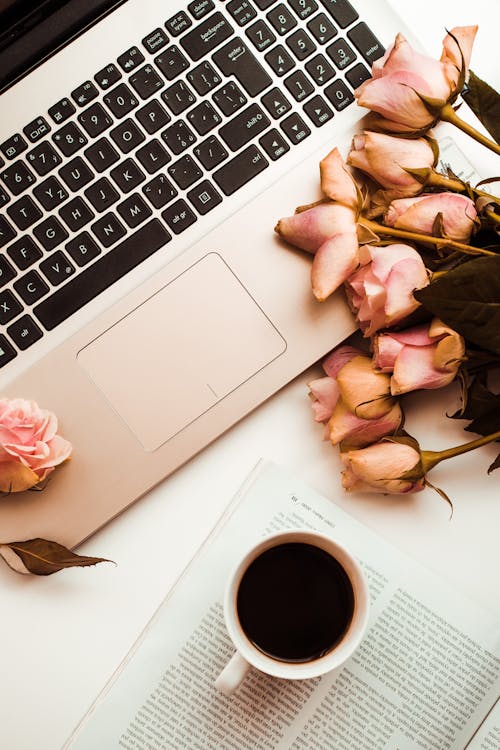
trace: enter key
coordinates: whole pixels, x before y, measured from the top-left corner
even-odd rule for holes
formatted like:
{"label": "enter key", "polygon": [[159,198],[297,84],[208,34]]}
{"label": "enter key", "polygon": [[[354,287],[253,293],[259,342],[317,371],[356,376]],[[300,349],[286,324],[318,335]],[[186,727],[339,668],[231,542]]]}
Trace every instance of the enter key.
{"label": "enter key", "polygon": [[246,43],[240,38],[236,37],[226,44],[211,57],[216,64],[226,76],[234,76],[245,90],[251,96],[255,96],[260,93],[272,83],[272,79],[253,54]]}

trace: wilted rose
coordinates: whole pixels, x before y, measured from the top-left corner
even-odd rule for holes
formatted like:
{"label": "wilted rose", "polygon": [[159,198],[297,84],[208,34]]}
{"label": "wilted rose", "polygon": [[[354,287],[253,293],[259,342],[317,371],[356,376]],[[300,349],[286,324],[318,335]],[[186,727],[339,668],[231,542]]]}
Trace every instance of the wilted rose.
{"label": "wilted rose", "polygon": [[451,101],[456,96],[463,56],[466,76],[477,26],[455,27],[443,40],[443,52],[439,61],[416,52],[402,34],[398,34],[393,45],[386,51],[385,55],[372,64],[372,78],[364,82],[355,92],[358,104],[380,114],[384,119],[385,129],[397,132],[425,129],[433,125],[437,117],[422,100],[420,95],[444,102]]}
{"label": "wilted rose", "polygon": [[391,410],[395,402],[390,393],[390,378],[387,374],[375,371],[373,367],[371,358],[360,354],[353,357],[339,369],[336,378],[342,400],[346,407],[357,416],[362,419],[376,419],[381,417]]}
{"label": "wilted rose", "polygon": [[58,424],[56,416],[49,411],[40,408],[35,402],[18,398],[12,399],[0,399],[0,492],[19,492],[30,488],[42,482],[59,464],[68,459],[72,451],[72,444],[57,434]]}
{"label": "wilted rose", "polygon": [[[342,486],[349,491],[367,491],[394,494],[403,494],[420,491],[425,487],[425,480],[424,473],[421,467],[421,457],[419,451],[409,445],[402,443],[383,440],[370,446],[356,450],[350,450],[340,455],[345,468],[342,474]],[[410,478],[404,476],[408,471],[414,475]]]}
{"label": "wilted rose", "polygon": [[389,226],[397,228],[427,234],[434,234],[437,219],[439,221],[445,236],[458,242],[468,242],[472,232],[477,214],[474,203],[471,199],[464,195],[448,192],[423,194],[412,198],[404,198],[393,200],[384,216],[384,222]]}
{"label": "wilted rose", "polygon": [[383,437],[395,433],[401,426],[403,422],[403,414],[400,404],[396,401],[389,410],[381,416],[371,419],[362,419],[348,408],[342,399],[338,399],[328,422],[328,436],[333,445],[337,445],[341,443],[348,444],[350,448],[357,448],[364,447],[379,440]]}
{"label": "wilted rose", "polygon": [[307,384],[310,390],[310,395],[312,399],[312,405],[315,421],[324,423],[330,419],[339,396],[339,390],[335,379],[326,375],[325,377],[314,379]]}
{"label": "wilted rose", "polygon": [[275,227],[275,231],[285,240],[296,247],[315,254],[318,249],[327,239],[340,232],[352,231],[353,219],[352,210],[342,205],[329,202],[324,202],[308,207],[299,207],[294,215],[280,219]]}
{"label": "wilted rose", "polygon": [[409,173],[406,169],[424,169],[433,167],[435,163],[435,154],[430,141],[426,138],[401,138],[391,135],[368,131],[354,136],[352,148],[347,159],[348,164],[359,169],[371,177],[390,192],[391,197],[403,197],[414,196],[422,191],[422,183]]}
{"label": "wilted rose", "polygon": [[322,190],[327,197],[334,201],[339,202],[355,210],[358,204],[358,190],[355,182],[352,176],[346,167],[338,148],[335,147],[329,154],[320,161],[320,177]]}
{"label": "wilted rose", "polygon": [[413,296],[413,291],[429,284],[428,275],[421,257],[417,251],[410,246],[402,244],[394,244],[378,247],[367,245],[360,247],[359,254],[361,267],[347,279],[345,286],[348,299],[352,309],[356,312],[358,324],[366,337],[383,328],[399,323],[418,307],[419,303]]}
{"label": "wilted rose", "polygon": [[455,377],[465,353],[464,338],[436,318],[429,324],[424,324],[399,332],[390,332],[378,334],[373,341],[375,358],[374,363],[379,370],[386,373],[392,373],[391,382],[391,394],[396,395],[419,389],[433,389],[442,387],[450,383]]}

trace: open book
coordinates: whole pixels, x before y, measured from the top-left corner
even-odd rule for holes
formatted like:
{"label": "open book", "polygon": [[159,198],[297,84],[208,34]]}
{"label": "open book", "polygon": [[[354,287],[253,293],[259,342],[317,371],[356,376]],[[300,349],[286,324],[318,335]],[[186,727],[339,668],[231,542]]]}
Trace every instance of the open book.
{"label": "open book", "polygon": [[[116,749],[135,750],[440,750],[497,750],[500,746],[500,628],[491,615],[400,552],[323,497],[277,466],[262,461],[250,476],[209,538],[170,592],[127,657],[65,746],[74,750]],[[221,603],[227,576],[245,549],[268,533],[296,527],[312,528],[335,537],[358,557],[368,577],[371,597],[371,615],[367,635],[354,655],[341,668],[318,679],[299,681],[277,680],[253,669],[233,696],[227,698],[215,690],[213,682],[234,651],[225,628]]]}

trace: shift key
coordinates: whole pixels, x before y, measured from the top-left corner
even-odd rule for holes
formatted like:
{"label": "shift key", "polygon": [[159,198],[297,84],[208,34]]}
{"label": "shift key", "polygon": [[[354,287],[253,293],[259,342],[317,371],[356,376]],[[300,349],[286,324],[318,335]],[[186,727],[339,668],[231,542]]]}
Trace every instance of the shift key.
{"label": "shift key", "polygon": [[271,124],[269,119],[257,104],[252,104],[219,129],[219,134],[232,151],[236,151],[259,134]]}
{"label": "shift key", "polygon": [[258,61],[246,44],[241,38],[236,37],[215,53],[212,58],[216,64],[226,76],[234,76],[250,96],[256,96],[271,84],[272,80],[270,76]]}

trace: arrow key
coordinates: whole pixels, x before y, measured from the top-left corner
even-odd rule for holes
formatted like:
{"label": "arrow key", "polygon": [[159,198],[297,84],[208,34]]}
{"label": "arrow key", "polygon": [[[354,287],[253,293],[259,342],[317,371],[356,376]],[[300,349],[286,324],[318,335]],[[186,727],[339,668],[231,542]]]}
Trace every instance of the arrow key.
{"label": "arrow key", "polygon": [[306,138],[311,134],[311,130],[298,114],[294,112],[281,122],[281,127],[293,145],[296,145]]}
{"label": "arrow key", "polygon": [[286,50],[282,45],[277,45],[265,55],[265,59],[277,75],[281,76],[285,74],[295,66],[295,62]]}
{"label": "arrow key", "polygon": [[307,27],[318,42],[320,44],[324,44],[334,38],[339,32],[325,13],[320,13],[307,23]]}
{"label": "arrow key", "polygon": [[261,101],[262,103],[274,119],[278,119],[288,111],[291,109],[291,104],[283,93],[277,88],[273,88],[262,97]]}
{"label": "arrow key", "polygon": [[278,159],[291,149],[281,134],[276,129],[272,129],[262,136],[258,141],[268,156],[274,161]]}
{"label": "arrow key", "polygon": [[304,106],[304,110],[316,127],[320,127],[332,118],[334,114],[332,110],[320,95],[317,95],[309,100]]}

